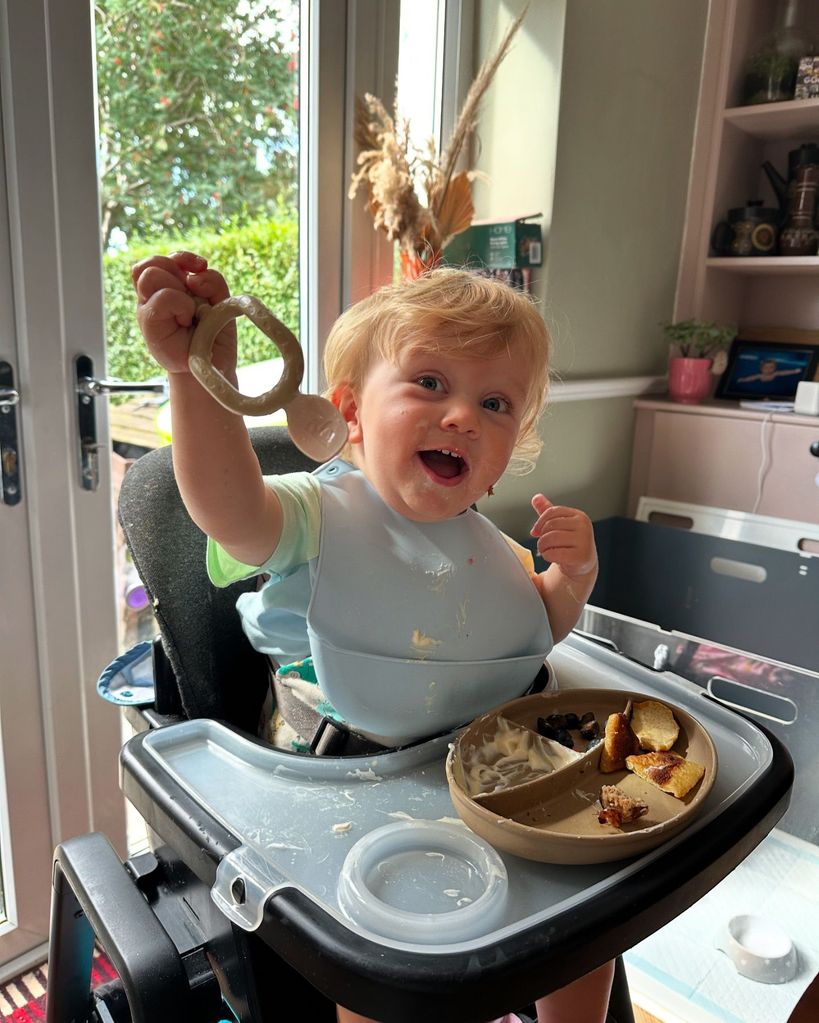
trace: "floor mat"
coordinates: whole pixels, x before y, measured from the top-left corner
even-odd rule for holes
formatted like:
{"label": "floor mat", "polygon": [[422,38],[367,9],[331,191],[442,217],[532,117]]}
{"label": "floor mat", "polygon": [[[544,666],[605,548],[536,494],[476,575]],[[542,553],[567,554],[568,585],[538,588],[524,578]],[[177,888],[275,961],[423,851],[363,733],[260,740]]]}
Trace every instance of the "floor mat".
{"label": "floor mat", "polygon": [[[47,962],[0,986],[0,1023],[42,1023],[45,1017],[46,994],[48,971]],[[110,962],[104,954],[95,949],[92,970],[92,987],[96,987],[115,978],[116,972]]]}
{"label": "floor mat", "polygon": [[[779,829],[774,829],[741,864],[695,905],[624,955],[634,1000],[668,1023],[785,1023],[819,972],[819,930],[815,924],[819,910],[819,848]],[[732,961],[721,950],[728,920],[739,913],[762,917],[787,933],[797,949],[798,967],[796,975],[785,983],[762,983],[739,975]]]}

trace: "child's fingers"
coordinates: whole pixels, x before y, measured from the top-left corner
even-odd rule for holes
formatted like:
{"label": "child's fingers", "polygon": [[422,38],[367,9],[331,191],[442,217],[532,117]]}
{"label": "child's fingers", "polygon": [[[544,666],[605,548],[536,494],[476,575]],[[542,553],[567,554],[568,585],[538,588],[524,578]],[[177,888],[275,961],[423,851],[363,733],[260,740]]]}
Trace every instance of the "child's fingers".
{"label": "child's fingers", "polygon": [[542,534],[539,538],[537,544],[538,550],[542,553],[546,550],[554,548],[564,548],[577,547],[578,543],[578,533],[569,529],[550,529]]}
{"label": "child's fingers", "polygon": [[216,304],[229,296],[230,292],[224,277],[218,271],[210,270],[188,274],[185,283],[189,290],[199,298],[206,299],[212,304]]}
{"label": "child's fingers", "polygon": [[541,513],[530,531],[530,535],[535,536],[541,535],[548,528],[552,528],[559,525],[564,525],[575,522],[578,514],[572,509],[559,506],[550,505]]}
{"label": "child's fingers", "polygon": [[552,506],[550,501],[542,494],[538,493],[532,497],[531,504],[536,513],[540,515],[550,507]]}
{"label": "child's fingers", "polygon": [[155,292],[139,304],[137,310],[137,319],[145,337],[154,340],[161,340],[173,334],[180,327],[189,327],[193,321],[195,310],[195,302],[187,292],[169,287]]}
{"label": "child's fingers", "polygon": [[139,304],[147,301],[155,294],[164,290],[176,291],[181,294],[187,294],[184,278],[180,277],[165,267],[154,263],[149,263],[139,273],[134,282]]}
{"label": "child's fingers", "polygon": [[207,260],[203,257],[187,250],[179,250],[171,254],[170,259],[182,270],[187,273],[198,273],[204,271],[208,266]]}
{"label": "child's fingers", "polygon": [[201,272],[207,268],[207,260],[192,253],[183,252],[174,254],[171,256],[153,255],[135,263],[131,269],[131,276],[135,289],[142,274],[149,268],[161,268],[184,284],[187,274],[194,272]]}

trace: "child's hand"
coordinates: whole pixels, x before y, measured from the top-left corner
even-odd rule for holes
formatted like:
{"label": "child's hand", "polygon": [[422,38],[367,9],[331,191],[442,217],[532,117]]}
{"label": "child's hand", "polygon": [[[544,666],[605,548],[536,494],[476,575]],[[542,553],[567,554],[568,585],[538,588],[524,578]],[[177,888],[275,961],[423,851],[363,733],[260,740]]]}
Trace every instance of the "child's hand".
{"label": "child's hand", "polygon": [[[188,352],[194,325],[196,307],[202,299],[213,305],[229,296],[229,289],[221,274],[207,268],[207,261],[198,255],[185,251],[174,253],[170,257],[154,255],[133,265],[131,273],[138,300],[137,319],[151,356],[170,373],[188,373]],[[236,355],[236,334],[235,321],[231,321],[219,334],[214,342],[212,359],[214,366],[231,379],[235,373]]]}
{"label": "child's hand", "polygon": [[587,515],[577,509],[561,506],[555,506],[540,493],[533,497],[531,504],[539,516],[529,534],[537,539],[537,549],[539,554],[552,564],[557,565],[562,573],[570,579],[577,580],[595,573],[597,566],[597,557],[592,524]]}

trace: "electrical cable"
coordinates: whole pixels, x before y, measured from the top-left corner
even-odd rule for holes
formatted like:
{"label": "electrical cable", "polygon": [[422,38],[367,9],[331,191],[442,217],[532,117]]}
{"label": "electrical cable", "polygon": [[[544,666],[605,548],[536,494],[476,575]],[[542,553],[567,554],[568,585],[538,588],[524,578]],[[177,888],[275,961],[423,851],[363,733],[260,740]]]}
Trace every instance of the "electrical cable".
{"label": "electrical cable", "polygon": [[767,429],[772,423],[773,417],[773,413],[769,412],[764,419],[761,425],[760,438],[762,457],[758,474],[757,483],[757,495],[751,514],[757,513],[762,497],[764,482],[771,465],[771,461],[770,442],[772,431]]}

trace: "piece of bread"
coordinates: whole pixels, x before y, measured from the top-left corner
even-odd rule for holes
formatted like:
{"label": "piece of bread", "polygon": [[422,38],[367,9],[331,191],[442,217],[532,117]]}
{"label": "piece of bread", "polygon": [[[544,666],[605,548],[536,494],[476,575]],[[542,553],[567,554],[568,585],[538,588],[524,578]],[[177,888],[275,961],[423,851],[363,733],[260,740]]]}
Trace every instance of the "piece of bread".
{"label": "piece of bread", "polygon": [[648,812],[648,805],[642,800],[631,797],[613,785],[604,785],[601,790],[600,801],[602,808],[597,814],[599,823],[619,828],[625,823],[633,822]]}
{"label": "piece of bread", "polygon": [[603,747],[600,762],[600,770],[604,773],[609,773],[626,768],[626,757],[639,751],[639,744],[636,736],[630,725],[628,715],[622,712],[609,715],[606,723]]}
{"label": "piece of bread", "polygon": [[649,700],[641,702],[636,702],[633,707],[631,726],[637,737],[642,749],[650,751],[666,751],[671,749],[679,737],[679,727],[671,710],[666,706],[656,701]]}
{"label": "piece of bread", "polygon": [[626,767],[651,784],[679,798],[685,797],[704,775],[705,767],[669,751],[659,751],[626,757]]}

